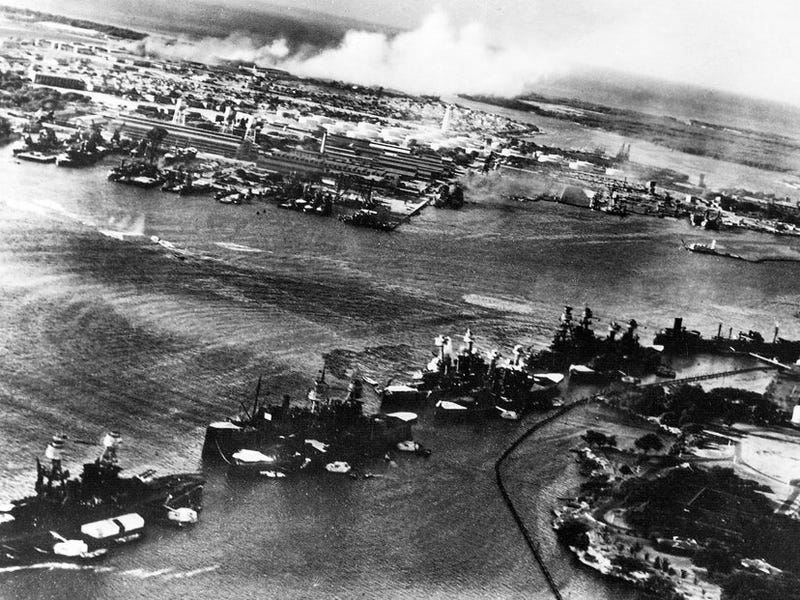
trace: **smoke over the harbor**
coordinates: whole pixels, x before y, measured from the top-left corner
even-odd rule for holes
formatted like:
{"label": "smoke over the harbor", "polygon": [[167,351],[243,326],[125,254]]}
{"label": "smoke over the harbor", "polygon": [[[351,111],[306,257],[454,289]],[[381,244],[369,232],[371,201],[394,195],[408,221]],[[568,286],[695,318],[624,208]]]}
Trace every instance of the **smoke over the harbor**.
{"label": "smoke over the harbor", "polygon": [[284,68],[298,75],[341,80],[358,84],[381,86],[419,94],[483,93],[505,96],[521,94],[526,86],[553,69],[545,58],[516,47],[502,47],[492,44],[484,27],[476,22],[459,27],[453,24],[444,12],[437,10],[432,13],[415,29],[392,35],[375,31],[351,30],[346,32],[337,46],[319,48],[304,44],[295,48],[284,36],[259,44],[249,34],[235,33],[225,38],[207,37],[196,41],[185,39],[167,41],[156,37],[150,37],[139,43],[136,48],[141,54],[214,63],[221,61],[253,62],[258,66]]}

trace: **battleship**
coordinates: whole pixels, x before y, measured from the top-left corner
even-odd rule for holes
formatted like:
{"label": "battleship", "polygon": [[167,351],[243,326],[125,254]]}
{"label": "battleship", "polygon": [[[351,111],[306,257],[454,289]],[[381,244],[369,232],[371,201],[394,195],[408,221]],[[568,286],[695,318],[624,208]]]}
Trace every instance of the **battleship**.
{"label": "battleship", "polygon": [[415,413],[402,411],[385,414],[364,414],[362,400],[363,386],[360,379],[354,378],[344,399],[331,398],[324,368],[308,393],[306,406],[293,406],[289,396],[284,396],[280,405],[262,403],[259,398],[261,380],[257,385],[253,407],[248,409],[242,402],[242,413],[237,417],[209,424],[206,431],[202,454],[205,461],[227,463],[232,473],[279,477],[302,470],[312,471],[324,469],[335,472],[344,472],[344,466],[330,467],[333,463],[346,463],[348,467],[361,465],[394,450],[410,452],[426,456],[431,453],[414,441],[411,426],[418,419]]}
{"label": "battleship", "polygon": [[661,363],[661,355],[656,349],[642,346],[639,341],[637,320],[632,319],[624,326],[615,321],[610,322],[605,336],[597,335],[593,328],[594,315],[590,307],[585,307],[579,319],[575,319],[572,306],[566,305],[562,313],[559,326],[548,349],[530,353],[526,362],[530,369],[561,371],[569,370],[573,376],[585,376],[594,380],[613,379],[626,375],[639,376],[655,372]]}
{"label": "battleship", "polygon": [[433,340],[438,352],[422,370],[415,372],[411,384],[396,384],[388,385],[379,391],[384,405],[419,405],[432,395],[435,399],[435,416],[444,418],[461,419],[480,417],[517,420],[535,407],[546,407],[557,392],[557,385],[564,379],[560,373],[530,373],[526,367],[522,345],[514,347],[512,359],[501,361],[501,353],[495,349],[484,356],[477,350],[473,333],[469,328],[462,338],[464,343],[455,351],[451,338],[441,334]]}
{"label": "battleship", "polygon": [[141,538],[150,523],[185,525],[196,522],[201,505],[204,481],[200,474],[186,473],[155,477],[153,469],[131,477],[122,477],[118,459],[121,435],[113,431],[105,435],[102,442],[103,451],[95,461],[84,464],[81,475],[73,479],[62,464],[66,437],[59,435],[53,436],[45,451],[45,456],[50,462],[49,466],[42,465],[38,457],[35,495],[13,501],[0,507],[0,562],[19,563],[57,558],[86,560],[101,556],[114,546]]}
{"label": "battleship", "polygon": [[434,342],[439,351],[424,368],[414,373],[412,382],[388,385],[379,391],[384,405],[420,405],[430,396],[436,397],[436,416],[452,415],[457,418],[480,415],[516,420],[532,409],[550,407],[566,371],[573,382],[598,383],[623,378],[627,381],[634,381],[646,374],[675,377],[656,348],[642,346],[639,341],[638,323],[631,319],[625,328],[617,322],[610,322],[606,337],[597,335],[592,328],[594,315],[588,306],[576,320],[571,306],[565,306],[559,327],[547,349],[535,351],[516,344],[509,359],[503,361],[499,351],[493,350],[484,357],[476,349],[472,332],[468,329],[463,338],[464,344],[456,351],[449,336],[439,335]]}

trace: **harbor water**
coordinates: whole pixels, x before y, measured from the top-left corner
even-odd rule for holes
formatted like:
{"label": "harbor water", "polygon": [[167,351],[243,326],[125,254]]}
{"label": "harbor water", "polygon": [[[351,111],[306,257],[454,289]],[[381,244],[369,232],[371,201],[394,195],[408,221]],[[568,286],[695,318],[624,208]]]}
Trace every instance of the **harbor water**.
{"label": "harbor water", "polygon": [[[602,329],[611,320],[637,319],[644,340],[682,315],[687,326],[714,335],[720,321],[734,330],[756,328],[770,338],[776,321],[787,338],[800,338],[800,265],[791,262],[754,264],[685,252],[680,237],[711,236],[672,219],[619,218],[546,202],[510,205],[487,196],[457,212],[428,208],[392,234],[348,227],[332,219],[281,210],[268,201],[238,206],[126,187],[106,180],[109,163],[80,171],[16,162],[8,147],[0,149],[0,212],[0,496],[4,501],[27,493],[33,486],[34,460],[54,432],[65,432],[74,440],[96,440],[109,427],[123,432],[122,464],[129,472],[198,470],[205,423],[236,413],[241,400],[250,401],[259,375],[274,400],[286,393],[300,399],[328,356],[329,371],[343,382],[354,369],[379,381],[404,378],[430,357],[435,334],[459,335],[470,326],[482,350],[547,344],[564,303],[592,306]],[[200,598],[547,598],[549,591],[497,491],[491,471],[495,460],[524,428],[524,423],[442,424],[423,414],[415,437],[434,452],[429,459],[401,456],[373,467],[378,477],[359,481],[333,474],[253,482],[228,479],[224,469],[209,469],[201,522],[191,530],[153,530],[146,541],[120,549],[98,564],[78,570],[71,564],[0,572],[0,598],[160,598],[165,595]],[[539,453],[535,435],[517,456],[510,474],[517,501],[532,509],[557,581],[571,598],[625,598],[632,593],[599,578],[556,549],[542,517],[570,484],[551,452]],[[798,244],[787,239],[740,232],[715,237],[765,246]],[[65,460],[72,470],[97,451],[90,445],[71,443]],[[546,430],[566,447],[578,430],[570,422]],[[376,398],[368,395],[367,410],[377,410]]]}

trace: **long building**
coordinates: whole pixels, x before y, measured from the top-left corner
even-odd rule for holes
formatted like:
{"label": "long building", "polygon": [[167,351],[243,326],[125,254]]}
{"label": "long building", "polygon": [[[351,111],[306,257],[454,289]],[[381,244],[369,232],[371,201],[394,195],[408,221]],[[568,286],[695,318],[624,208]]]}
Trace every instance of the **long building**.
{"label": "long building", "polygon": [[122,134],[137,140],[143,137],[155,127],[163,128],[169,133],[164,144],[186,147],[190,146],[194,147],[200,152],[219,155],[231,158],[236,156],[239,151],[243,141],[240,137],[207,130],[134,115],[114,116],[113,121],[115,127],[122,127]]}

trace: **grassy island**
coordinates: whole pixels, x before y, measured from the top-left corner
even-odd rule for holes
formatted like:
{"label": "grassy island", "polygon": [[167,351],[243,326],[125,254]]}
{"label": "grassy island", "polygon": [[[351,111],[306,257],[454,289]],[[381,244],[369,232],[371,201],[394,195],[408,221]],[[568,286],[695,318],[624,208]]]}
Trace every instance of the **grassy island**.
{"label": "grassy island", "polygon": [[702,598],[782,600],[800,598],[800,548],[793,543],[800,535],[800,521],[794,518],[796,493],[793,480],[778,486],[779,475],[757,461],[764,456],[774,464],[784,458],[775,453],[796,453],[800,443],[798,433],[775,427],[782,414],[759,394],[729,388],[709,391],[687,387],[666,395],[661,388],[623,393],[605,401],[649,416],[661,426],[659,432],[645,432],[628,447],[619,447],[616,437],[599,430],[587,430],[575,452],[583,482],[578,496],[556,511],[554,524],[559,540],[570,548],[582,563],[604,574],[628,581],[654,598],[675,599]]}

